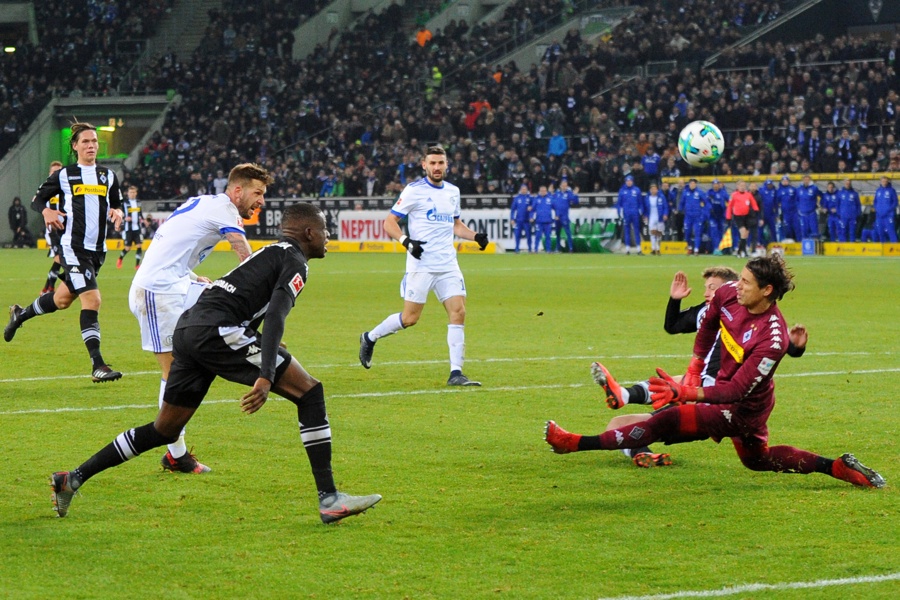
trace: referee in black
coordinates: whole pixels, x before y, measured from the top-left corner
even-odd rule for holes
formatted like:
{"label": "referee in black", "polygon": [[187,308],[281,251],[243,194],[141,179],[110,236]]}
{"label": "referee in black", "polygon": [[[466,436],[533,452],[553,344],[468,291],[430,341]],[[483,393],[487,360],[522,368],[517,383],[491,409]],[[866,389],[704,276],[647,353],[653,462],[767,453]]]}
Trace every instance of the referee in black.
{"label": "referee in black", "polygon": [[[308,373],[281,343],[286,318],[307,281],[309,259],[324,258],[329,235],[324,216],[319,209],[309,203],[298,203],[285,208],[282,221],[283,238],[278,242],[260,249],[227,274],[217,280],[201,294],[197,303],[180,317],[173,338],[173,360],[164,394],[162,406],[154,422],[125,431],[76,469],[54,473],[50,478],[54,507],[60,517],[66,516],[70,502],[77,489],[91,477],[147,451],[174,442],[200,405],[216,376],[252,387],[241,399],[241,409],[250,415],[262,407],[272,390],[297,405],[301,441],[308,457],[318,492],[320,519],[327,524],[365,511],[381,500],[381,495],[351,496],[336,490],[331,465],[331,435],[322,384]],[[265,323],[262,335],[257,331],[263,319]]]}
{"label": "referee in black", "polygon": [[[61,262],[65,274],[64,285],[59,285],[53,293],[41,295],[24,309],[19,305],[10,306],[10,319],[4,330],[4,340],[9,343],[23,323],[31,318],[69,308],[76,297],[81,301],[80,321],[82,338],[92,361],[92,381],[97,382],[113,381],[122,377],[122,373],[111,369],[103,359],[100,349],[101,336],[98,315],[101,304],[101,297],[97,282],[97,276],[106,256],[106,240],[107,218],[119,229],[123,221],[122,196],[117,177],[112,170],[96,164],[98,141],[96,128],[89,123],[77,122],[72,127],[71,146],[77,157],[77,162],[52,173],[38,190],[32,202],[32,207],[42,213],[46,226],[61,231]],[[62,206],[55,208],[50,205],[51,200],[62,194]]]}

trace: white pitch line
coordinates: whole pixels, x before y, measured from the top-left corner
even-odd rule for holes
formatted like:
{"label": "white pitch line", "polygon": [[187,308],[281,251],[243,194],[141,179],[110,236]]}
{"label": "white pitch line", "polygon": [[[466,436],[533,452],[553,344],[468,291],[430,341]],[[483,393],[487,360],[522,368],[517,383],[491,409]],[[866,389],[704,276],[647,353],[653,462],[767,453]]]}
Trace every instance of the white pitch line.
{"label": "white pitch line", "polygon": [[[596,360],[598,355],[582,355],[580,356],[511,357],[487,358],[483,359],[473,358],[467,358],[466,363],[548,362],[582,360]],[[618,360],[677,359],[683,359],[687,355],[681,354],[647,354],[645,355],[620,355],[602,356],[604,362]],[[55,375],[53,376],[0,379],[0,384],[45,381],[56,381],[86,378],[90,375]],[[893,351],[875,352],[815,352],[805,353],[804,357],[833,356],[891,356],[898,353]],[[378,366],[417,366],[446,363],[446,359],[437,359],[433,360],[403,361],[393,361],[379,362]],[[361,368],[358,362],[348,363],[315,364],[307,366],[309,370],[339,368]],[[829,374],[846,374],[880,372],[894,372],[894,369],[874,371],[852,370],[835,372]],[[124,373],[128,376],[141,376],[152,375],[159,376],[159,371],[138,371]],[[821,373],[809,373],[811,374],[783,375],[782,377],[819,375]]]}
{"label": "white pitch line", "polygon": [[[329,394],[329,399],[355,398],[374,398],[465,393],[480,393],[476,390],[450,387],[436,389],[372,392],[349,394]],[[7,411],[0,411],[0,415],[17,415],[78,412],[111,411],[116,410],[157,408],[159,404],[155,402],[147,405],[136,404],[99,407],[64,407],[52,409],[31,409]],[[572,383],[570,384],[552,384],[525,386],[483,386],[480,391],[489,392],[528,391],[550,389],[575,389],[595,385],[584,383]],[[777,378],[786,378],[816,376],[845,375],[849,373],[842,371],[830,372],[806,373],[776,375]],[[900,372],[900,368],[894,368],[851,372],[854,374],[874,374]],[[234,403],[237,399],[222,399],[218,400],[204,400],[202,404],[211,404]],[[284,399],[274,396],[271,400],[280,401]]]}
{"label": "white pitch line", "polygon": [[701,598],[722,597],[753,592],[779,590],[804,589],[815,589],[836,586],[858,585],[900,580],[900,573],[891,573],[884,575],[863,576],[835,579],[826,579],[804,582],[789,582],[773,584],[756,583],[727,587],[716,590],[689,591],[637,596],[620,596],[599,598],[599,600],[671,600],[683,598]]}

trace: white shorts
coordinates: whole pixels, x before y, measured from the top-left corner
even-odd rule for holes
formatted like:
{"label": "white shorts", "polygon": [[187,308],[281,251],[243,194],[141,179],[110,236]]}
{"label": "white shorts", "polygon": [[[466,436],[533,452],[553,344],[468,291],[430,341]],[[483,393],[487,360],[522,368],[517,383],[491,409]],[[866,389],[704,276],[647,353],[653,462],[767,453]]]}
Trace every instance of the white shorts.
{"label": "white shorts", "polygon": [[173,352],[172,342],[176,324],[181,315],[196,302],[200,292],[206,288],[206,284],[193,282],[187,295],[177,294],[163,294],[149,291],[139,286],[132,285],[129,295],[129,302],[131,311],[140,322],[142,350],[157,353]]}
{"label": "white shorts", "polygon": [[660,236],[665,229],[665,223],[662,221],[656,221],[650,220],[648,223],[648,230],[652,236],[654,231],[658,232]]}
{"label": "white shorts", "polygon": [[402,281],[400,288],[401,296],[404,300],[419,304],[425,304],[429,291],[433,290],[436,296],[441,303],[454,296],[466,296],[465,282],[460,270],[445,272],[407,272]]}

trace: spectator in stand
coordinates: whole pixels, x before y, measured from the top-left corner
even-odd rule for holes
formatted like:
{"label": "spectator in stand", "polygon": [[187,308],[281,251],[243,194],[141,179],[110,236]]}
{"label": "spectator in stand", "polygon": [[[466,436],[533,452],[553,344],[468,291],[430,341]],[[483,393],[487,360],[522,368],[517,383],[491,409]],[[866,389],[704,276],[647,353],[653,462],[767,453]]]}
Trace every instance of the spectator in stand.
{"label": "spectator in stand", "polygon": [[797,207],[800,223],[800,239],[818,238],[818,214],[819,204],[822,197],[822,193],[816,185],[812,183],[810,174],[805,174],[801,185],[797,189]]}
{"label": "spectator in stand", "polygon": [[893,187],[890,180],[887,176],[882,176],[880,180],[880,185],[875,193],[873,203],[873,210],[875,214],[875,229],[878,240],[884,243],[888,242],[896,244],[898,240],[895,223],[898,204],[898,196],[896,191]]}
{"label": "spectator in stand", "polygon": [[839,229],[838,240],[842,242],[856,242],[857,221],[861,213],[861,203],[859,195],[853,187],[850,179],[844,179],[843,184],[843,188],[837,193],[839,224]]}
{"label": "spectator in stand", "polygon": [[619,217],[623,225],[622,241],[626,249],[626,254],[631,254],[632,247],[637,254],[642,254],[640,247],[641,241],[641,221],[644,203],[641,191],[635,183],[633,175],[626,175],[624,184],[617,194],[617,208]]}

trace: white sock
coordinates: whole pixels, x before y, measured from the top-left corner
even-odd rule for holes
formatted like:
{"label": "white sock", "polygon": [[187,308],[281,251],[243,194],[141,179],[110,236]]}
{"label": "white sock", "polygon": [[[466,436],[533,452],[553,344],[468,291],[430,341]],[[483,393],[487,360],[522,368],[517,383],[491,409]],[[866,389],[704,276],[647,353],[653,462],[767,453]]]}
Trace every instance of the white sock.
{"label": "white sock", "polygon": [[631,458],[632,456],[632,450],[627,448],[626,449],[622,449],[621,451],[626,457]]}
{"label": "white sock", "polygon": [[379,338],[388,336],[393,334],[400,330],[404,329],[401,318],[401,313],[396,313],[389,316],[367,334],[369,339],[373,342],[377,341]]}
{"label": "white sock", "polygon": [[630,393],[625,387],[620,387],[620,392],[621,400],[623,404],[627,404],[629,403]]}
{"label": "white sock", "polygon": [[451,371],[462,370],[464,361],[465,343],[464,325],[458,325],[448,324],[447,342],[449,347],[450,361],[450,365]]}
{"label": "white sock", "polygon": [[[179,458],[187,453],[187,448],[184,439],[185,431],[183,428],[177,441],[167,446],[168,450],[171,454],[173,458]],[[159,407],[162,408],[164,394],[166,383],[166,379],[161,379],[158,401]]]}

